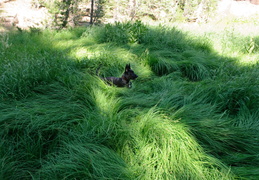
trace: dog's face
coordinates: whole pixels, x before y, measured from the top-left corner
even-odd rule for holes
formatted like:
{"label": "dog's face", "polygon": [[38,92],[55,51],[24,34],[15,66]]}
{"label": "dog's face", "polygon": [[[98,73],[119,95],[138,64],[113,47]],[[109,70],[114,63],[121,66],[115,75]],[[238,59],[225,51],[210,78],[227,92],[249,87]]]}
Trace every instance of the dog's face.
{"label": "dog's face", "polygon": [[125,75],[127,79],[132,80],[134,80],[138,77],[130,67],[130,64],[128,64],[125,66],[125,70],[124,75]]}

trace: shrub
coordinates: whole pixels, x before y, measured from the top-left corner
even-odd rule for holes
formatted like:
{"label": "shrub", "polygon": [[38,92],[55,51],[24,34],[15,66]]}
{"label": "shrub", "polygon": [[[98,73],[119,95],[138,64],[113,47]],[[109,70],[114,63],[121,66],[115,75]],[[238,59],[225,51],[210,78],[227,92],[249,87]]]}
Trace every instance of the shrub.
{"label": "shrub", "polygon": [[130,22],[124,23],[116,22],[115,25],[109,24],[105,25],[103,34],[100,38],[101,42],[114,42],[119,44],[136,43],[142,43],[142,38],[145,34],[147,30],[146,26],[141,23],[140,21],[135,21],[137,22],[131,23]]}

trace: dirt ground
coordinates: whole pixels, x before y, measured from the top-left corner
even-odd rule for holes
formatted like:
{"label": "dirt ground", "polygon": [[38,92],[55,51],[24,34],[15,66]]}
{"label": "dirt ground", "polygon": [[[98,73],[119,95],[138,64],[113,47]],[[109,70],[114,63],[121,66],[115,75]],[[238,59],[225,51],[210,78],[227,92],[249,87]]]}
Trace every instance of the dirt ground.
{"label": "dirt ground", "polygon": [[0,0],[0,19],[1,23],[0,26],[0,30],[9,30],[18,27],[21,29],[26,29],[29,27],[35,27],[35,28],[47,26],[47,21],[45,20],[50,17],[46,8],[41,8],[37,7],[37,4],[33,4],[32,1],[37,2],[33,0]]}
{"label": "dirt ground", "polygon": [[[18,28],[21,29],[27,29],[30,27],[39,28],[43,28],[48,26],[50,16],[48,13],[47,9],[43,7],[39,7],[36,0],[0,0],[0,31],[4,31]],[[246,17],[254,17],[259,15],[259,5],[254,5],[246,1],[221,0],[218,4],[218,10],[217,10],[219,18],[224,18],[229,16]]]}
{"label": "dirt ground", "polygon": [[222,15],[231,15],[239,17],[247,17],[255,15],[259,15],[259,5],[255,5],[250,3],[251,2],[246,1],[242,1],[224,0],[220,0],[218,4],[218,13]]}

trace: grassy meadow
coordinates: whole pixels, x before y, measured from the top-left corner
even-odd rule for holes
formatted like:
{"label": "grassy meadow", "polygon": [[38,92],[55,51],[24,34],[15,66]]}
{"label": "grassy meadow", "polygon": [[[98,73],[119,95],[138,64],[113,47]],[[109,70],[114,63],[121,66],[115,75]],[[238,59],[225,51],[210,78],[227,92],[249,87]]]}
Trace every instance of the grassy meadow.
{"label": "grassy meadow", "polygon": [[[220,180],[243,179],[255,180],[259,178],[259,34],[241,34],[233,28],[227,28],[221,31],[190,31],[175,27],[157,26],[149,26],[137,21],[133,23],[119,23],[57,31],[43,30],[45,31],[13,32],[1,34],[0,41],[0,135],[0,179],[6,180],[33,179],[97,179],[182,180]],[[126,63],[130,63],[132,68],[139,77],[133,83],[133,88],[118,88],[106,85],[95,73],[100,66],[99,76],[120,76],[123,72]]]}

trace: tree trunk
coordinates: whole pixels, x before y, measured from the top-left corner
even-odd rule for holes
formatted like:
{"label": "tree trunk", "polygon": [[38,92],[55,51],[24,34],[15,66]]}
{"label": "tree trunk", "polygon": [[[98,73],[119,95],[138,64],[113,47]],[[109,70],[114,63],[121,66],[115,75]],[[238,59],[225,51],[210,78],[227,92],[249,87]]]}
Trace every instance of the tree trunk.
{"label": "tree trunk", "polygon": [[67,26],[70,13],[70,6],[72,2],[72,0],[63,0],[64,8],[64,12],[62,12],[63,17],[62,28],[65,28]]}
{"label": "tree trunk", "polygon": [[90,19],[90,23],[92,26],[93,22],[94,10],[94,0],[91,0],[91,6]]}

